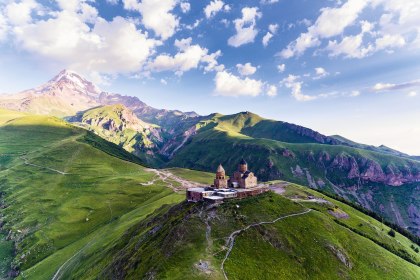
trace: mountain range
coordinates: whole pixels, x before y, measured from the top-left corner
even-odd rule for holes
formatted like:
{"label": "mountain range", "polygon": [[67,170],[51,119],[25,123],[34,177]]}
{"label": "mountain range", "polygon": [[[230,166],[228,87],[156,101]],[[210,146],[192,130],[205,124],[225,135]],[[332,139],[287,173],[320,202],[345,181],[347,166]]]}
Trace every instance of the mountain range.
{"label": "mountain range", "polygon": [[[74,72],[64,71],[45,85],[19,94],[0,97],[2,106],[13,110],[0,109],[0,279],[292,279],[418,279],[420,274],[419,237],[404,231],[403,226],[418,235],[419,183],[419,162],[388,148],[362,145],[338,136],[326,136],[307,128],[283,122],[265,119],[248,111],[230,115],[212,114],[204,117],[197,114],[155,109],[132,97],[102,92],[95,86]],[[233,173],[241,156],[247,160],[250,168],[272,191],[261,195],[239,200],[227,201],[217,207],[203,203],[189,203],[185,201],[185,187],[211,184],[217,164],[222,163],[228,173]],[[392,225],[387,220],[401,225]]]}
{"label": "mountain range", "polygon": [[386,219],[416,234],[420,234],[420,163],[416,158],[384,146],[375,147],[354,142],[341,136],[327,136],[308,128],[284,122],[265,119],[251,112],[242,112],[230,115],[223,115],[216,113],[206,116],[201,116],[194,112],[158,109],[149,106],[135,97],[101,91],[98,87],[75,72],[64,70],[44,85],[19,93],[0,97],[0,107],[23,112],[51,115],[61,117],[74,124],[89,130],[139,157],[145,165],[152,167],[182,167],[211,172],[221,162],[229,173],[235,170],[238,158],[244,157],[261,180],[282,179],[306,185],[345,198],[381,215]]}

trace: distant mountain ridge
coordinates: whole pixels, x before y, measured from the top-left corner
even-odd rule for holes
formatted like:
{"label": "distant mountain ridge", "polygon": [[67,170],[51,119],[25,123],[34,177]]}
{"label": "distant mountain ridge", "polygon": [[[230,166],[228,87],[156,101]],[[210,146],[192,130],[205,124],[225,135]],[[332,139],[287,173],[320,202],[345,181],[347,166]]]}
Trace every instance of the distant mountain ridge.
{"label": "distant mountain ridge", "polygon": [[311,129],[281,121],[268,120],[250,112],[243,112],[231,115],[223,115],[216,113],[203,117],[193,112],[158,109],[149,106],[136,97],[102,92],[90,82],[73,72],[65,70],[45,85],[16,95],[0,96],[0,106],[15,110],[62,116],[72,116],[68,120],[77,124],[114,143],[136,155],[151,166],[158,167],[170,166],[212,171],[212,167],[222,163],[229,173],[236,168],[238,158],[245,157],[250,163],[257,176],[262,180],[283,179],[303,184],[335,194],[357,203],[420,235],[420,198],[417,194],[420,188],[420,162],[415,158],[384,146],[375,147],[358,143],[340,136],[327,136]]}

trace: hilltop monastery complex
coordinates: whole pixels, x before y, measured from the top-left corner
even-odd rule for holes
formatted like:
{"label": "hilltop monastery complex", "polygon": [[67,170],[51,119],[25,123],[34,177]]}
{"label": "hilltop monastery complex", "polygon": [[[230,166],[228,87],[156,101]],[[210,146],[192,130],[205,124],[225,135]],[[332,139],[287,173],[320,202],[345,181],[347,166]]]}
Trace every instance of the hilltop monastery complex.
{"label": "hilltop monastery complex", "polygon": [[257,195],[268,191],[268,187],[264,186],[259,186],[257,179],[253,172],[249,171],[247,162],[243,159],[239,162],[238,168],[228,180],[225,171],[221,164],[218,166],[213,185],[204,187],[188,188],[186,194],[187,200],[191,202],[206,201],[213,203],[221,203],[224,199],[241,198]]}

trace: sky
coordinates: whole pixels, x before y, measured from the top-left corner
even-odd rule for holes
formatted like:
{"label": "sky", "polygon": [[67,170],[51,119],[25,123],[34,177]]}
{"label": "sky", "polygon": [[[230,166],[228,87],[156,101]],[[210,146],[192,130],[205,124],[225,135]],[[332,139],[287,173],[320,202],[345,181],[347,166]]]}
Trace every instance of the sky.
{"label": "sky", "polygon": [[264,117],[303,125],[327,135],[338,134],[358,142],[374,145],[385,145],[412,155],[420,155],[420,0],[258,0],[254,1],[202,0],[0,0],[0,93],[13,93],[37,86],[47,81],[64,68],[76,71],[97,84],[102,90],[136,96],[153,107],[196,112],[203,115],[215,112],[230,114],[242,111],[251,111]]}

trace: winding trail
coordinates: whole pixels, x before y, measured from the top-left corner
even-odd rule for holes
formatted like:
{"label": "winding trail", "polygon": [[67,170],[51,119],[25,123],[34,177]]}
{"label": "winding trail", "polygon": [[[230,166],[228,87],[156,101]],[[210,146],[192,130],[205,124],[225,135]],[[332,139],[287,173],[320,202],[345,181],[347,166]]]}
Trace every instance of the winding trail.
{"label": "winding trail", "polygon": [[232,250],[235,242],[235,238],[241,233],[253,227],[260,226],[258,225],[271,224],[276,223],[277,221],[291,217],[300,216],[300,215],[304,215],[312,211],[312,209],[308,209],[304,211],[299,213],[290,214],[285,216],[281,216],[272,221],[265,221],[248,225],[244,228],[235,231],[231,233],[227,240],[226,245],[228,246],[228,250],[223,260],[221,265],[221,269],[226,280],[228,280],[228,278],[224,269],[224,265]]}
{"label": "winding trail", "polygon": [[[146,169],[146,171],[153,172],[158,176],[154,179],[146,183],[142,183],[141,185],[145,186],[149,186],[154,184],[156,181],[160,180],[166,183],[168,187],[172,189],[176,192],[190,188],[200,186],[200,184],[183,179],[175,175],[169,171],[167,170],[150,169]],[[179,187],[174,186],[172,182],[171,182],[167,180],[172,180],[182,185]]]}
{"label": "winding trail", "polygon": [[24,162],[25,165],[28,165],[44,169],[58,173],[62,175],[67,175],[71,173],[68,173],[58,170],[43,166],[31,163],[30,163],[28,159],[24,157],[21,157],[21,158]]}
{"label": "winding trail", "polygon": [[85,245],[72,256],[65,262],[61,265],[52,278],[52,280],[57,280],[61,278],[61,272],[71,261],[72,260],[79,254],[87,247],[96,240],[94,239],[93,239]]}

